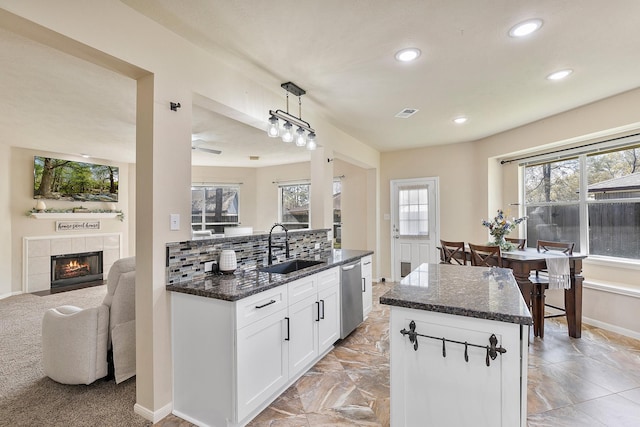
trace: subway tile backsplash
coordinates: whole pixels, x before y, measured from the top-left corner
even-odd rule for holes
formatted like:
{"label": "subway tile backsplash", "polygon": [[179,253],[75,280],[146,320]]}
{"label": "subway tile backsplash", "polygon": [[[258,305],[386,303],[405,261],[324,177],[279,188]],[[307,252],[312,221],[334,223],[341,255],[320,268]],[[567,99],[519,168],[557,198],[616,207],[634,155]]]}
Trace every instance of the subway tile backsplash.
{"label": "subway tile backsplash", "polygon": [[[167,284],[175,284],[195,280],[199,280],[205,277],[204,262],[217,261],[222,250],[230,249],[235,250],[239,269],[254,269],[258,266],[267,265],[268,243],[268,233],[252,235],[168,243],[166,247]],[[300,258],[313,259],[331,251],[331,243],[328,239],[329,229],[320,229],[316,230],[293,230],[289,231],[290,258]],[[285,232],[274,232],[272,236],[272,253],[277,259],[273,261],[274,264],[285,260]]]}

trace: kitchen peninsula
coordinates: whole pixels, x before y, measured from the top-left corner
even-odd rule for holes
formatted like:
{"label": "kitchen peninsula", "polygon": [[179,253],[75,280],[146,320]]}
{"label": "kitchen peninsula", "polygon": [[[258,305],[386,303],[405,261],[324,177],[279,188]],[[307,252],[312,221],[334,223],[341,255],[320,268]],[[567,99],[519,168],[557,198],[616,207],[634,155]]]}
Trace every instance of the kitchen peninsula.
{"label": "kitchen peninsula", "polygon": [[[267,259],[266,235],[240,236],[227,238],[173,243],[167,245],[167,290],[171,291],[174,394],[174,414],[197,425],[210,426],[243,426],[267,406],[328,352],[341,337],[341,267],[360,260],[370,268],[372,251],[332,250],[327,239],[327,230],[296,230],[272,235],[279,245],[273,245],[276,267],[286,263],[283,238],[288,237],[291,258],[312,261],[289,273],[272,273]],[[238,269],[232,274],[204,274],[204,268],[220,251],[233,249],[238,255]],[[363,268],[362,281],[357,282],[358,292],[362,286],[362,300],[370,299],[371,271]]]}
{"label": "kitchen peninsula", "polygon": [[381,303],[391,306],[390,323],[391,427],[416,425],[509,427],[526,425],[527,362],[529,329],[532,319],[511,271],[507,269],[431,264],[422,264],[379,299]]}

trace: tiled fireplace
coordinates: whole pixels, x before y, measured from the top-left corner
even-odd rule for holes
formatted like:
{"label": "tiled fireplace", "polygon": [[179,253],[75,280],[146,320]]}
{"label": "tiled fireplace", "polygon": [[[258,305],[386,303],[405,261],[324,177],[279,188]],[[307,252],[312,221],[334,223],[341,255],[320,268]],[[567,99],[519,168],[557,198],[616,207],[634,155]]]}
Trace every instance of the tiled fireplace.
{"label": "tiled fireplace", "polygon": [[106,277],[111,266],[117,259],[121,258],[121,245],[122,237],[120,233],[104,234],[27,237],[23,239],[24,254],[23,259],[23,291],[27,293],[48,290],[54,287],[78,283],[84,281],[100,280]]}

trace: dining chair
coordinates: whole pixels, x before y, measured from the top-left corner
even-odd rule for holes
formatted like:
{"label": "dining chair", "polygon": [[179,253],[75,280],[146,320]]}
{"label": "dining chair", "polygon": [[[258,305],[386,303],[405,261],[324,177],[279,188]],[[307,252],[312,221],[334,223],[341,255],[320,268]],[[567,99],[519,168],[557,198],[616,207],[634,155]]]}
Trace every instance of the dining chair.
{"label": "dining chair", "polygon": [[441,264],[450,264],[467,265],[467,255],[464,242],[452,242],[440,240],[441,245],[440,249],[441,253]]}
{"label": "dining chair", "polygon": [[495,266],[502,267],[502,260],[500,248],[499,246],[493,246],[475,245],[470,243],[469,245],[471,257],[471,266]]}
{"label": "dining chair", "polygon": [[505,238],[505,240],[515,245],[516,245],[517,249],[520,250],[524,250],[526,246],[526,239],[524,238]]}
{"label": "dining chair", "polygon": [[[572,255],[575,244],[574,242],[567,242],[553,241],[537,240],[537,252],[546,252],[551,251],[560,252],[568,255]],[[535,274],[530,277],[530,279],[533,284],[533,288],[532,292],[536,292],[540,294],[544,300],[544,291],[549,288],[549,280],[547,276],[542,276],[538,273],[549,273],[546,269],[535,270]],[[545,307],[549,307],[561,312],[560,314],[554,314],[544,315],[544,318],[566,317],[566,308],[555,306],[551,304],[544,303]]]}

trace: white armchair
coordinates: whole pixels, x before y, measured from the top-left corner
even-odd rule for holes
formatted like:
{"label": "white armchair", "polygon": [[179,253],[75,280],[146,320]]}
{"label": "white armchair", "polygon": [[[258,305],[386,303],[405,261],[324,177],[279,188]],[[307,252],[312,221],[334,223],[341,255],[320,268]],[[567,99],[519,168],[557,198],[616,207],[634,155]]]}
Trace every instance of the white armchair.
{"label": "white armchair", "polygon": [[42,333],[43,362],[45,374],[55,381],[66,384],[89,384],[100,378],[105,377],[108,373],[107,352],[112,349],[115,381],[119,383],[135,375],[135,257],[120,259],[114,263],[107,276],[107,294],[100,306],[86,309],[70,306],[62,306],[47,310],[43,316]]}

